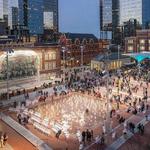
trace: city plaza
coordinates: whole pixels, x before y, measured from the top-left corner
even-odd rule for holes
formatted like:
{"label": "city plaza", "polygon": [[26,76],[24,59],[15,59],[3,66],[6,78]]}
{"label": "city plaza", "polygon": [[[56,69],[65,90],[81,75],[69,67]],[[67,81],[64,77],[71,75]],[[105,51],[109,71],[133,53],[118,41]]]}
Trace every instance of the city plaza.
{"label": "city plaza", "polygon": [[150,150],[150,8],[150,0],[95,0],[91,1],[83,0],[74,0],[70,1],[56,0],[0,0],[0,150],[106,150]]}
{"label": "city plaza", "polygon": [[[23,137],[18,139],[27,144],[23,149],[30,147],[29,149],[35,149],[35,147],[42,149],[69,149],[73,150],[80,149],[99,149],[97,148],[106,149],[126,149],[126,143],[130,137],[132,143],[132,138],[136,136],[127,128],[127,138],[124,138],[124,130],[126,127],[125,123],[121,119],[125,120],[126,124],[133,122],[136,128],[140,122],[144,125],[149,125],[149,104],[149,82],[145,76],[145,72],[149,70],[145,70],[141,67],[139,72],[139,67],[135,67],[132,69],[123,69],[119,76],[115,72],[110,75],[104,72],[100,74],[95,71],[79,69],[77,72],[71,71],[67,71],[67,80],[65,82],[58,83],[50,87],[37,89],[30,93],[26,92],[22,95],[11,97],[11,101],[14,101],[13,105],[5,107],[1,109],[1,129],[5,129],[9,137],[8,143],[11,148],[17,149],[13,140],[11,139],[21,135]],[[88,140],[83,141],[83,131],[87,131],[88,128],[88,131],[93,133],[92,137],[89,142]],[[105,139],[105,144],[100,143],[103,136]],[[139,58],[139,54],[130,57],[136,58]],[[8,104],[6,100],[2,101],[4,105]],[[10,134],[9,130],[13,130],[14,135]],[[140,54],[143,59],[140,61],[144,60],[144,54]],[[149,144],[145,142],[145,148]],[[144,119],[146,115],[148,119]],[[69,83],[69,80],[74,82]],[[27,122],[24,120],[28,118]],[[135,135],[137,131],[135,128]],[[146,54],[145,58],[147,58]]]}

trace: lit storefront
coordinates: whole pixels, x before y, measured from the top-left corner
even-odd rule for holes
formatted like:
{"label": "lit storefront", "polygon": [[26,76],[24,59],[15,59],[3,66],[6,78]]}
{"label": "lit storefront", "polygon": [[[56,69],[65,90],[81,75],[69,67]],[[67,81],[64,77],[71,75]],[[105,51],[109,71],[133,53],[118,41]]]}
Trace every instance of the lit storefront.
{"label": "lit storefront", "polygon": [[106,69],[111,70],[115,70],[125,65],[126,64],[131,62],[131,59],[129,57],[122,55],[119,56],[119,60],[118,57],[118,53],[113,53],[109,55],[109,58],[107,58],[107,57],[103,55],[99,55],[99,56],[92,60],[91,61],[91,68],[92,70],[95,69],[98,71],[102,71]]}
{"label": "lit storefront", "polygon": [[32,48],[18,48],[14,49],[14,53],[10,54],[9,55],[9,62],[8,69],[7,71],[6,59],[6,55],[5,53],[1,51],[0,54],[0,80],[6,80],[7,76],[7,72],[8,70],[9,78],[10,79],[17,79],[33,77],[41,79],[49,79],[54,76],[56,76],[60,74],[60,58],[59,47],[57,46],[36,46]]}

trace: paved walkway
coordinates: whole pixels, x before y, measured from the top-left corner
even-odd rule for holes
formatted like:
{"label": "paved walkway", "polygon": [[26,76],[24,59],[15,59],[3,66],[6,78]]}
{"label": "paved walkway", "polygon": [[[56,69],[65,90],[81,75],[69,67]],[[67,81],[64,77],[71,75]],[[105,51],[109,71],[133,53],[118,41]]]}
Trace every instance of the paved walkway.
{"label": "paved walkway", "polygon": [[[127,143],[127,139],[128,140],[133,136],[135,135],[129,131],[127,134],[127,138],[125,139],[123,135],[114,142],[109,146],[105,149],[108,150],[116,150],[120,148],[126,141]],[[150,121],[146,121],[145,118],[139,122],[136,126],[137,128],[138,124],[142,123],[140,124],[143,124],[144,126]],[[138,130],[136,127],[135,133],[139,132],[138,131]]]}
{"label": "paved walkway", "polygon": [[8,144],[6,144],[2,149],[0,146],[0,150],[13,150],[13,148]]}
{"label": "paved walkway", "polygon": [[[22,95],[20,95],[12,97],[11,98],[8,102],[7,100],[0,101],[3,105],[4,106],[6,106],[15,102],[20,102],[25,100],[23,93]],[[37,96],[36,92],[33,92],[29,93],[30,98],[28,99],[33,100],[37,97]],[[53,92],[53,87],[50,88],[44,89],[43,88],[43,92],[46,91],[50,92],[49,93],[49,94]]]}
{"label": "paved walkway", "polygon": [[52,150],[52,148],[51,148],[45,143],[40,139],[28,130],[22,126],[18,123],[8,116],[4,115],[6,114],[1,113],[1,119],[7,124],[21,135],[36,147],[40,150]]}

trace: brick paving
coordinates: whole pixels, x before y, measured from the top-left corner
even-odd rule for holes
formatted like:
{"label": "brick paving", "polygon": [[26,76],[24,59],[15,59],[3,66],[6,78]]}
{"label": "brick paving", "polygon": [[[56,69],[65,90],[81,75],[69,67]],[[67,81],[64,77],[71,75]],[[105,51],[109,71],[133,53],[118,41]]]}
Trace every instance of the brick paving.
{"label": "brick paving", "polygon": [[145,130],[144,135],[139,135],[141,134],[137,133],[129,140],[118,149],[121,150],[150,150],[150,123],[149,123],[145,126]]}
{"label": "brick paving", "polygon": [[[49,137],[39,132],[32,127],[34,126],[28,125],[27,127],[31,132],[36,134],[40,139],[42,139],[49,144],[53,144],[53,148],[56,150],[65,150],[67,146],[69,150],[74,150],[78,149],[79,143],[73,139],[69,139],[67,140],[63,137],[62,137],[58,140],[55,138],[51,136]],[[123,145],[120,148],[120,150],[124,150],[128,149],[130,150],[130,146],[133,150],[150,150],[150,149],[145,149],[148,147],[148,143],[150,143],[149,138],[150,140],[149,134],[150,136],[150,124],[146,125],[145,135],[140,137],[138,133],[129,140]],[[94,144],[91,148],[90,146],[89,150],[95,150],[99,149],[102,150],[106,148],[107,146],[106,145],[111,145],[116,139],[114,140],[112,140],[111,135],[107,135],[107,139],[106,143],[107,144],[103,146],[102,146],[98,144]],[[119,126],[117,128],[117,137],[119,137],[122,135],[123,125],[118,126],[118,123],[116,119],[114,118],[113,117],[114,122],[113,127]],[[143,119],[145,115],[143,114],[139,114],[137,115],[133,115],[132,119],[132,122],[137,123],[142,119]],[[95,131],[95,136],[99,135],[101,132],[101,128],[97,128]],[[121,115],[126,117],[127,118],[131,117],[131,114],[123,112]],[[21,139],[24,140],[29,144],[27,144],[29,147],[30,143],[28,142],[23,138]],[[17,147],[16,146],[14,150],[25,150],[23,149],[17,149]],[[138,140],[140,140],[141,141],[141,144],[139,144]],[[32,150],[33,146],[32,148],[28,148],[26,149]],[[144,146],[142,143],[142,142],[144,142]],[[11,146],[14,148],[14,145]],[[88,143],[89,145],[91,144],[89,143]],[[11,144],[10,142],[9,144]],[[141,92],[140,93],[141,95]],[[10,131],[10,128],[9,129]]]}
{"label": "brick paving", "polygon": [[25,138],[36,147],[38,147],[39,150],[44,150],[42,149],[47,150],[52,150],[46,143],[36,136],[31,132],[22,126],[10,117],[4,114],[1,114],[1,119],[10,126],[12,127],[10,128],[12,128]]}
{"label": "brick paving", "polygon": [[36,148],[29,142],[14,130],[9,126],[6,124],[1,120],[0,121],[0,131],[5,132],[7,132],[8,138],[8,143],[13,149],[14,150],[36,150]]}

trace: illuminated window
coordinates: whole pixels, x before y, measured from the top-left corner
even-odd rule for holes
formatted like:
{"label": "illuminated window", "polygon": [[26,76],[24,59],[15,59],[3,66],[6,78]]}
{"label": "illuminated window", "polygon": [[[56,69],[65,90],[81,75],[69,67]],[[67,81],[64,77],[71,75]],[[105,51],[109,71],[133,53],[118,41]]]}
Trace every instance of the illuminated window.
{"label": "illuminated window", "polygon": [[133,46],[128,46],[128,51],[133,51]]}
{"label": "illuminated window", "polygon": [[55,60],[56,58],[56,53],[53,53],[52,55],[52,59]]}
{"label": "illuminated window", "polygon": [[129,45],[130,44],[133,44],[133,40],[128,40]]}
{"label": "illuminated window", "polygon": [[143,51],[145,50],[145,46],[140,46],[140,50],[144,50]]}
{"label": "illuminated window", "polygon": [[145,40],[143,38],[141,41],[140,39],[140,44],[145,44]]}
{"label": "illuminated window", "polygon": [[45,60],[49,60],[49,54],[47,52],[45,55]]}

